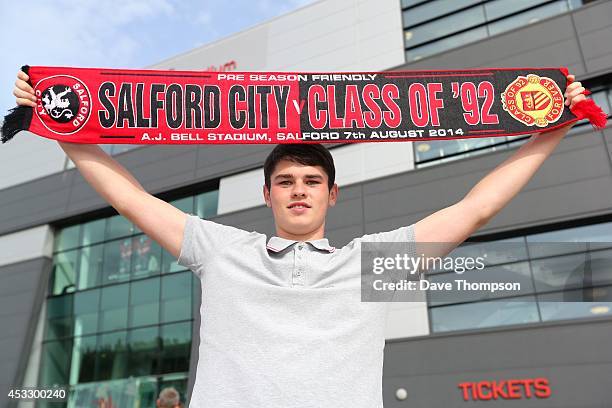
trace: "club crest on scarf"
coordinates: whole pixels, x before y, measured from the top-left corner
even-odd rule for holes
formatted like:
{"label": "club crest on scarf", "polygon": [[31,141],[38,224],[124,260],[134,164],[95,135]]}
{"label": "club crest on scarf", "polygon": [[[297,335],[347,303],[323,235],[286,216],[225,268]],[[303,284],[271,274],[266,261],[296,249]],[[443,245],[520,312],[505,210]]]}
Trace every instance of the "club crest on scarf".
{"label": "club crest on scarf", "polygon": [[63,75],[59,75],[46,78],[42,80],[36,85],[35,92],[38,97],[38,105],[36,109],[36,113],[46,128],[55,133],[63,135],[68,135],[76,132],[86,123],[89,118],[91,111],[91,100],[89,92],[84,83],[75,77]]}
{"label": "club crest on scarf", "polygon": [[558,121],[563,112],[564,106],[564,99],[561,91],[557,84],[550,78],[530,74],[526,76],[519,76],[511,83],[507,87],[505,91],[501,95],[504,110],[508,112],[513,118],[529,126],[545,127],[549,124]]}

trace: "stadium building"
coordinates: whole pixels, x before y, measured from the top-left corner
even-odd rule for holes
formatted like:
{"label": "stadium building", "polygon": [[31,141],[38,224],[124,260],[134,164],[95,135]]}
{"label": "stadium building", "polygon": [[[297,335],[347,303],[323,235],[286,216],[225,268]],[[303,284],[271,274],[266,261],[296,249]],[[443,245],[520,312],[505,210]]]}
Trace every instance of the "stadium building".
{"label": "stadium building", "polygon": [[[0,407],[42,407],[153,406],[161,388],[174,385],[185,401],[190,395],[198,356],[200,288],[199,279],[107,205],[88,185],[54,141],[23,133],[0,149],[3,172],[0,185]],[[496,218],[470,238],[484,254],[512,245],[518,255],[486,266],[493,276],[521,276],[527,283],[520,295],[499,295],[456,302],[392,303],[387,322],[383,388],[385,407],[572,407],[610,407],[612,368],[612,130],[595,131],[585,123],[575,126],[526,187]],[[497,67],[565,66],[593,91],[592,97],[609,113],[612,100],[612,1],[575,0],[379,0],[322,0],[275,19],[156,64],[151,68],[238,71],[367,71]],[[339,204],[328,213],[327,236],[339,248],[355,237],[408,225],[461,199],[481,178],[521,147],[527,137],[502,137],[429,142],[332,145],[340,189]],[[148,191],[189,213],[245,229],[274,234],[272,215],[262,199],[263,161],[272,147],[264,145],[226,146],[150,146],[104,145],[105,149],[127,168]],[[69,403],[19,402],[6,396],[11,388],[67,385]],[[578,252],[575,245],[558,245],[554,251],[534,252],[532,242],[586,243]]]}

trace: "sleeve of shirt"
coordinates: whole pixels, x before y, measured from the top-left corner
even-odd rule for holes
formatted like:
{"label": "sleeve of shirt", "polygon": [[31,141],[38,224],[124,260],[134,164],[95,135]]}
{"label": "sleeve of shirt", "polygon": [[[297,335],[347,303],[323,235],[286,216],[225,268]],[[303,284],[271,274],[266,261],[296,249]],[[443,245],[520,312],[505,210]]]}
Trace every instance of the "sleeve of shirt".
{"label": "sleeve of shirt", "polygon": [[384,232],[369,234],[362,236],[363,241],[368,242],[402,242],[415,243],[415,239],[414,224],[410,224],[412,225],[402,227],[392,230]]}
{"label": "sleeve of shirt", "polygon": [[416,257],[417,253],[415,233],[414,228],[414,224],[398,228],[393,230],[365,235],[361,237],[361,242],[372,242],[376,243],[391,242],[399,242],[406,243],[410,255]]}
{"label": "sleeve of shirt", "polygon": [[216,255],[222,250],[223,246],[236,239],[249,233],[243,230],[204,219],[192,214],[187,215],[182,244],[177,263],[198,273],[208,260]]}

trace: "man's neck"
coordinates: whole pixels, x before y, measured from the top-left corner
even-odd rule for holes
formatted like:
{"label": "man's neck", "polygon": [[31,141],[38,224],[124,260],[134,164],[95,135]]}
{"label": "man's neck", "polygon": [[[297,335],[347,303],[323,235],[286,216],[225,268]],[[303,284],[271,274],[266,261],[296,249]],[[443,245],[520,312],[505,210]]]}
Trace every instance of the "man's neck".
{"label": "man's neck", "polygon": [[324,234],[325,232],[323,225],[322,227],[314,231],[310,232],[306,234],[293,234],[278,228],[276,230],[276,236],[284,239],[296,241],[310,241],[317,240],[325,238]]}

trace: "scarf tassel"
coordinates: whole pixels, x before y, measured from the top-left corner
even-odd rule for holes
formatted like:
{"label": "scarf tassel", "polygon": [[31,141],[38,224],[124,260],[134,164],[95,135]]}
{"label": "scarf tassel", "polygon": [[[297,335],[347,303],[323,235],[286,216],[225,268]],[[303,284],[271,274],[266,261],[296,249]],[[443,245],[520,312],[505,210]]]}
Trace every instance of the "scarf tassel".
{"label": "scarf tassel", "polygon": [[600,130],[606,128],[607,118],[607,114],[591,99],[586,99],[577,103],[569,110],[580,119],[587,119],[595,129]]}
{"label": "scarf tassel", "polygon": [[28,129],[33,113],[33,108],[28,106],[19,106],[9,110],[10,113],[4,117],[4,122],[2,126],[0,139],[2,143],[5,143],[13,138],[20,131]]}
{"label": "scarf tassel", "polygon": [[[4,117],[4,121],[2,125],[0,139],[3,144],[10,140],[19,132],[23,130],[27,130],[29,128],[33,114],[33,108],[28,106],[17,106],[9,111],[9,114]],[[24,73],[28,74],[29,69],[29,65],[25,65],[20,68]],[[27,82],[31,85],[30,81]]]}

